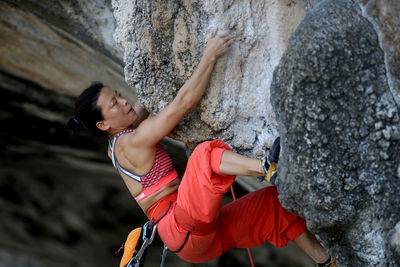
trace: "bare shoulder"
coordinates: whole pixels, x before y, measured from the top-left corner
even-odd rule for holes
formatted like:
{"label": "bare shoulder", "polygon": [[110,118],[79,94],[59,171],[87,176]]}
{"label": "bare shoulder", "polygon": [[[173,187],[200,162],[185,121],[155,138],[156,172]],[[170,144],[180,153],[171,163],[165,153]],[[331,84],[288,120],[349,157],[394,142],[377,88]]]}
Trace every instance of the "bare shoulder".
{"label": "bare shoulder", "polygon": [[136,135],[136,131],[122,135],[119,139],[116,152],[120,157],[119,161],[129,169],[134,172],[140,175],[147,173],[151,168],[154,162],[156,147],[153,148],[142,144],[142,143]]}

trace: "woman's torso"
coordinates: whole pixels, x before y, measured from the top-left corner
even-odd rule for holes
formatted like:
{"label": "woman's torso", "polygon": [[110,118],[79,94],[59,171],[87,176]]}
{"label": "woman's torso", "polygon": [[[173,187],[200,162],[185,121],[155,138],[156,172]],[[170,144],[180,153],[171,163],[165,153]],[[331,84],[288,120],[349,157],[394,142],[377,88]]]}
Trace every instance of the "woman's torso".
{"label": "woman's torso", "polygon": [[[138,148],[127,142],[125,134],[134,134],[134,131],[125,131],[120,133],[114,138],[110,144],[108,155],[113,161],[114,165],[123,179],[130,192],[137,200],[139,205],[145,213],[152,205],[165,196],[174,192],[179,188],[180,181],[172,165],[172,160],[166,151],[158,144],[149,149]],[[127,158],[125,153],[126,149],[130,150],[130,155],[135,154],[134,158]],[[116,157],[113,159],[113,151]]]}

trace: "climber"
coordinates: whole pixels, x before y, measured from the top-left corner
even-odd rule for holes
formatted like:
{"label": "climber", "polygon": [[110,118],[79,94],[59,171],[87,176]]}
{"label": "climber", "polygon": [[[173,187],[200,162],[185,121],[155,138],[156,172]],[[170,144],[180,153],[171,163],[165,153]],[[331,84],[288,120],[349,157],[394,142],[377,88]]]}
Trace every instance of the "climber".
{"label": "climber", "polygon": [[224,252],[235,247],[253,247],[263,244],[266,240],[278,247],[285,246],[289,239],[293,241],[321,266],[334,266],[330,257],[311,232],[307,230],[305,220],[283,208],[279,202],[276,187],[267,187],[251,193],[227,205],[222,206],[222,196],[230,187],[237,175],[248,176],[265,176],[269,161],[248,158],[233,152],[230,147],[220,140],[207,141],[198,145],[190,157],[181,181],[172,165],[172,160],[159,142],[168,135],[185,115],[194,108],[206,90],[210,76],[217,59],[225,53],[234,42],[228,33],[217,35],[213,29],[207,42],[205,51],[197,67],[190,78],[181,88],[172,102],[156,115],[148,118],[149,113],[137,103],[133,107],[118,93],[100,83],[95,83],[84,91],[78,98],[75,108],[75,116],[69,120],[69,127],[77,129],[84,125],[95,134],[103,134],[109,138],[109,147],[108,154],[130,192],[149,219],[159,219],[157,232],[167,247],[181,258],[190,262],[203,262],[217,258]]}

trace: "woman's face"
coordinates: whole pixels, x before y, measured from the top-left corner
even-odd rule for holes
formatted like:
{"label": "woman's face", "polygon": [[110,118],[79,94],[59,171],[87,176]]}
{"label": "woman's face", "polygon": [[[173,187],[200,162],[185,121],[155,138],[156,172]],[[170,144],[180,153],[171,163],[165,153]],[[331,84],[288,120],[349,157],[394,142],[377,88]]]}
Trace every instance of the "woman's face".
{"label": "woman's face", "polygon": [[96,124],[99,129],[106,131],[120,131],[125,130],[131,126],[135,121],[137,119],[137,115],[133,108],[126,99],[121,96],[117,91],[113,91],[105,87],[101,89],[97,102],[97,106],[100,106],[101,110],[104,120]]}

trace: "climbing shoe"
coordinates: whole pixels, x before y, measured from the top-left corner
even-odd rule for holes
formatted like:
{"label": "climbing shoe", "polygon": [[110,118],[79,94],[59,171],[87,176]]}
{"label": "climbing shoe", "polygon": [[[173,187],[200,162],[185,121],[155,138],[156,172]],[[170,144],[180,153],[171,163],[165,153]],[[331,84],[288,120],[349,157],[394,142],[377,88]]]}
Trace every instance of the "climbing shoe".
{"label": "climbing shoe", "polygon": [[315,267],[337,267],[336,260],[333,258],[329,257],[329,260],[328,258],[327,262],[320,264],[316,264]]}
{"label": "climbing shoe", "polygon": [[275,185],[276,180],[277,176],[277,164],[279,159],[280,149],[280,137],[277,137],[273,143],[273,144],[270,149],[267,156],[262,158],[261,160],[261,164],[264,170],[265,174],[266,175],[257,177],[257,181],[261,182],[265,180],[274,185]]}

